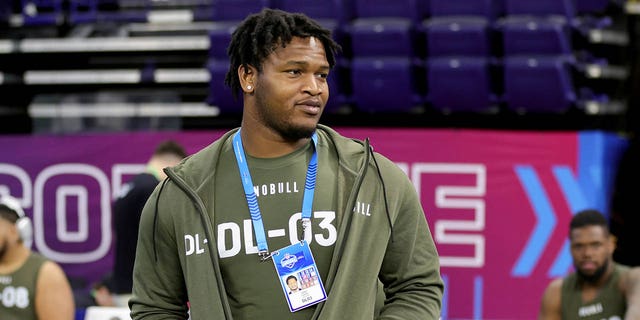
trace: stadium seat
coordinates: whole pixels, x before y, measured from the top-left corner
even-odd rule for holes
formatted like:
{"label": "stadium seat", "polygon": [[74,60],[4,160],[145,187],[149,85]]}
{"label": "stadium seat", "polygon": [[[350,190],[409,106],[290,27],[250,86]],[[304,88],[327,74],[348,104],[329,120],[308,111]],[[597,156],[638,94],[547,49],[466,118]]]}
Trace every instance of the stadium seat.
{"label": "stadium seat", "polygon": [[61,24],[63,20],[63,9],[62,11],[63,0],[21,0],[22,16],[25,25],[37,26],[40,25],[54,25]]}
{"label": "stadium seat", "polygon": [[410,56],[414,54],[415,30],[411,21],[403,18],[371,18],[367,19],[356,19],[347,29],[351,39],[351,45],[352,53],[354,57],[376,56]]}
{"label": "stadium seat", "polygon": [[576,0],[576,11],[580,14],[595,14],[603,12],[611,5],[617,5],[619,6],[622,1],[606,0]]}
{"label": "stadium seat", "polygon": [[418,22],[424,18],[426,14],[426,1],[422,0],[398,0],[394,1],[384,0],[355,0],[355,19],[368,18],[378,18],[385,17],[406,18]]}
{"label": "stadium seat", "polygon": [[309,0],[273,0],[272,4],[276,7],[285,11],[292,12],[300,12],[305,14],[308,16],[317,20],[331,20],[338,24],[343,24],[352,19],[353,17],[353,10],[348,7],[349,0],[329,0],[325,1]]}
{"label": "stadium seat", "polygon": [[453,55],[463,55],[482,56],[490,54],[490,49],[489,24],[486,18],[479,17],[455,16],[453,17],[441,17],[429,19],[423,22],[427,43],[427,55],[431,57]]}
{"label": "stadium seat", "polygon": [[241,21],[248,15],[252,13],[257,13],[266,7],[270,7],[270,3],[269,0],[212,0],[213,10],[213,21]]}
{"label": "stadium seat", "polygon": [[352,91],[352,99],[358,110],[371,113],[380,112],[408,112],[415,106],[422,102],[422,98],[416,89],[417,78],[414,73],[416,66],[412,59],[405,57],[357,57],[352,60],[351,67]]}
{"label": "stadium seat", "polygon": [[495,19],[501,15],[503,10],[503,0],[429,0],[429,7],[431,18],[438,17],[461,16],[472,16],[483,17],[489,20]]}
{"label": "stadium seat", "polygon": [[571,75],[570,64],[564,56],[552,56],[528,57],[519,56],[515,57],[504,57],[504,99],[509,109],[521,113],[560,113],[568,111],[576,101],[576,96]]}
{"label": "stadium seat", "polygon": [[208,32],[210,42],[209,55],[210,58],[221,59],[228,59],[227,48],[231,40],[232,34],[237,26],[235,23],[226,22],[218,22],[211,27]]}
{"label": "stadium seat", "polygon": [[528,0],[505,0],[505,13],[507,16],[520,15],[545,16],[562,16],[571,21],[576,16],[574,0],[534,0],[536,1]]}
{"label": "stadium seat", "polygon": [[86,23],[95,22],[97,19],[98,9],[98,0],[69,0],[69,16],[71,24]]}
{"label": "stadium seat", "polygon": [[495,95],[491,91],[491,78],[488,58],[484,57],[442,57],[440,58],[430,58],[427,62],[427,69],[428,99],[434,108],[446,112],[444,113],[463,111],[480,112],[497,111],[497,103]]}
{"label": "stadium seat", "polygon": [[0,24],[4,25],[8,24],[10,17],[12,13],[12,6],[10,1],[0,1]]}
{"label": "stadium seat", "polygon": [[237,114],[242,112],[242,98],[240,95],[237,100],[234,98],[231,90],[224,82],[225,77],[229,67],[229,61],[225,59],[215,59],[213,58],[208,61],[207,67],[210,73],[209,93],[207,99],[208,104],[218,107],[222,115],[229,114]]}
{"label": "stadium seat", "polygon": [[499,25],[503,36],[503,49],[505,55],[540,54],[551,54],[553,55],[562,54],[572,55],[571,33],[571,29],[564,18],[556,18],[522,17],[509,18],[502,20]]}
{"label": "stadium seat", "polygon": [[301,12],[314,19],[324,27],[332,31],[332,35],[335,40],[341,43],[343,40],[343,26],[347,24],[353,17],[353,11],[347,4],[351,1],[341,0],[330,0],[326,1],[308,0],[272,0],[272,6],[285,11],[292,12]]}

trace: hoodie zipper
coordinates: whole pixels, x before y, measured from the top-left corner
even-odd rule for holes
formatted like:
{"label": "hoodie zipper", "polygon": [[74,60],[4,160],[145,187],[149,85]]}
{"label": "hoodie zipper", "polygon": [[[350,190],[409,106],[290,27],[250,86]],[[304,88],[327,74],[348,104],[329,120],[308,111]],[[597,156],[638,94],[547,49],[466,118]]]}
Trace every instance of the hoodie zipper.
{"label": "hoodie zipper", "polygon": [[[344,209],[347,213],[340,229],[344,235],[343,241],[337,241],[335,246],[331,264],[327,275],[327,279],[326,283],[328,292],[330,288],[333,284],[333,280],[337,272],[338,263],[334,261],[341,261],[344,249],[344,245],[347,240],[348,232],[352,219],[352,210],[348,209],[354,207],[357,199],[357,195],[366,174],[371,155],[369,145],[369,140],[368,138],[364,140],[365,154],[365,159],[363,164],[352,187],[347,201],[347,205]],[[317,307],[311,319],[316,320],[318,319],[325,302],[321,302]]]}
{"label": "hoodie zipper", "polygon": [[220,265],[217,253],[217,248],[213,247],[215,243],[212,230],[211,229],[212,223],[209,217],[206,213],[206,209],[199,196],[189,188],[185,182],[181,178],[174,174],[171,170],[165,169],[164,171],[171,180],[191,199],[200,215],[202,225],[203,225],[206,238],[211,240],[207,242],[209,254],[213,264],[214,272],[213,272],[216,278],[217,287],[223,308],[224,315],[226,320],[231,320],[233,319],[228,300],[227,301],[226,291],[222,277],[219,271],[220,270]]}

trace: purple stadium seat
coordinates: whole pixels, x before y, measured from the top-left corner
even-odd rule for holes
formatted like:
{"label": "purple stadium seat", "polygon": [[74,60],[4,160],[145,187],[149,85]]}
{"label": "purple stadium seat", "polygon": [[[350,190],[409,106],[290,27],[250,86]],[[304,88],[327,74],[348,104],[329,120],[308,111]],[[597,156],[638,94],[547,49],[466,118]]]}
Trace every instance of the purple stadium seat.
{"label": "purple stadium seat", "polygon": [[425,18],[426,12],[426,1],[422,0],[398,0],[394,1],[384,0],[355,0],[355,19],[368,18],[376,18],[387,17],[406,18],[418,22]]}
{"label": "purple stadium seat", "polygon": [[25,25],[54,25],[62,23],[63,17],[63,13],[62,8],[63,0],[21,0],[22,14]]}
{"label": "purple stadium seat", "polygon": [[477,16],[484,17],[490,20],[497,18],[502,14],[503,8],[503,0],[429,0],[431,17],[454,16]]}
{"label": "purple stadium seat", "polygon": [[303,13],[319,22],[324,27],[332,31],[333,38],[337,41],[343,43],[343,36],[342,27],[348,23],[353,17],[353,10],[349,7],[350,1],[344,0],[329,0],[325,1],[309,0],[272,0],[272,6],[279,9],[290,12],[298,12]]}
{"label": "purple stadium seat", "polygon": [[571,35],[571,29],[564,18],[512,17],[504,20],[500,23],[503,36],[503,47],[505,55],[538,54],[572,54]]}
{"label": "purple stadium seat", "polygon": [[270,7],[270,3],[269,0],[213,0],[213,21],[239,21],[244,19],[247,15],[261,11],[264,7]]}
{"label": "purple stadium seat", "polygon": [[98,0],[69,0],[69,16],[71,24],[84,23],[95,22],[98,18]]}
{"label": "purple stadium seat", "polygon": [[410,20],[403,18],[370,18],[368,19],[356,19],[346,30],[351,35],[352,52],[354,57],[375,56],[393,56],[397,55],[406,56],[411,56],[414,52],[414,45],[415,37],[413,25]]}
{"label": "purple stadium seat", "polygon": [[522,113],[561,113],[569,110],[576,101],[576,95],[573,85],[569,63],[565,57],[557,56],[523,57],[505,57],[504,62],[504,83],[505,87],[504,98],[509,109]]}
{"label": "purple stadium seat", "polygon": [[339,66],[335,66],[331,72],[328,78],[328,82],[330,97],[324,110],[323,113],[338,113],[342,105],[346,103],[347,98],[344,92],[344,83],[345,81],[342,68]]}
{"label": "purple stadium seat", "polygon": [[351,67],[352,91],[352,99],[358,110],[371,113],[380,112],[396,112],[401,113],[408,112],[415,106],[421,103],[422,99],[415,88],[417,79],[414,76],[414,70],[415,66],[411,59],[406,57],[357,57],[352,60]]}
{"label": "purple stadium seat", "polygon": [[209,59],[207,66],[210,73],[210,77],[209,94],[207,98],[207,103],[218,107],[221,114],[236,114],[242,112],[242,98],[240,95],[236,101],[234,98],[231,90],[224,82],[225,77],[229,67],[229,61],[225,59]]}
{"label": "purple stadium seat", "polygon": [[428,99],[434,108],[447,112],[469,111],[476,112],[485,112],[497,110],[495,95],[491,91],[491,79],[488,58],[484,57],[442,57],[428,59],[427,63],[428,85]]}
{"label": "purple stadium seat", "polygon": [[232,33],[236,29],[237,25],[236,23],[224,22],[219,22],[214,24],[212,28],[208,32],[210,42],[209,57],[217,59],[228,59],[227,48],[231,40]]}
{"label": "purple stadium seat", "polygon": [[582,14],[599,13],[605,11],[609,5],[614,1],[610,0],[576,0],[576,11]]}
{"label": "purple stadium seat", "polygon": [[509,16],[518,15],[548,16],[553,15],[562,16],[570,20],[574,18],[576,14],[575,9],[574,0],[505,0],[505,14]]}
{"label": "purple stadium seat", "polygon": [[12,6],[10,1],[0,1],[0,23],[4,24],[8,23],[10,17],[12,13]]}
{"label": "purple stadium seat", "polygon": [[349,0],[328,0],[324,1],[310,0],[272,0],[272,5],[285,11],[292,12],[300,12],[305,14],[308,16],[317,20],[333,20],[340,24],[347,22],[353,18],[353,10],[348,7]]}
{"label": "purple stadium seat", "polygon": [[479,17],[457,16],[451,17],[443,17],[433,18],[424,21],[423,26],[427,41],[427,53],[429,57],[453,55],[459,56],[463,55],[482,56],[491,54],[490,53],[489,23],[486,18]]}

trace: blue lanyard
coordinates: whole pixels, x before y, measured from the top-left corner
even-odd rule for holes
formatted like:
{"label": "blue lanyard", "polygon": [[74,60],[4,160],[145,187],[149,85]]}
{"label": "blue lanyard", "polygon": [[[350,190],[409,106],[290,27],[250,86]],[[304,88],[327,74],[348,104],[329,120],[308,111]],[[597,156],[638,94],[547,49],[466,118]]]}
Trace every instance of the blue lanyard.
{"label": "blue lanyard", "polygon": [[[270,258],[264,227],[252,180],[247,163],[240,134],[240,129],[233,137],[233,147],[241,177],[242,182],[254,229],[258,249],[258,253],[263,261]],[[306,231],[310,226],[311,213],[316,182],[317,164],[317,135],[315,132],[311,138],[314,144],[314,151],[307,169],[302,206],[302,221],[303,231]]]}

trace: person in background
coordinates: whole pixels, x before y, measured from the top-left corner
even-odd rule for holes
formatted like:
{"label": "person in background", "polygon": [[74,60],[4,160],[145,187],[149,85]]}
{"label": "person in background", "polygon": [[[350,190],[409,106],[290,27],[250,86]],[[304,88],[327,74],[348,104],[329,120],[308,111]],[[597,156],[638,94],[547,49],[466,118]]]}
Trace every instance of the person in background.
{"label": "person in background", "polygon": [[613,320],[617,319],[634,320],[640,319],[640,268],[632,268],[615,263],[612,258],[615,247],[615,238],[610,234],[606,218],[597,210],[585,210],[577,213],[571,220],[569,234],[571,254],[575,271],[564,278],[553,280],[544,291],[539,314],[539,319],[543,320],[560,319],[567,320],[576,319]]}
{"label": "person in background", "polygon": [[74,298],[71,287],[65,273],[59,265],[30,249],[32,238],[32,228],[31,223],[16,199],[3,194],[0,198],[0,320],[74,320],[75,310]]}
{"label": "person in background", "polygon": [[[159,182],[166,178],[163,169],[177,164],[187,156],[183,146],[172,140],[167,140],[159,143],[147,163],[145,171],[137,175],[128,183],[124,187],[122,193],[118,196],[113,205],[115,241],[115,258],[113,272],[110,279],[106,279],[93,290],[93,295],[98,305],[126,306],[132,291],[132,276],[140,216],[144,205],[150,195]],[[109,292],[113,295],[112,300],[104,295]]]}
{"label": "person in background", "polygon": [[[438,256],[418,194],[406,174],[394,162],[374,151],[368,142],[345,137],[318,122],[329,97],[327,78],[336,61],[335,55],[339,48],[329,31],[305,15],[264,8],[260,13],[248,16],[234,31],[229,47],[230,65],[225,82],[244,99],[241,128],[233,129],[174,168],[165,170],[168,176],[147,201],[142,216],[133,277],[133,295],[129,303],[133,319],[187,319],[189,310],[193,319],[321,319],[325,320],[418,319],[439,319],[443,289]],[[319,280],[312,290],[306,288],[304,297],[287,294],[280,279],[295,270],[315,270],[307,276]]]}

